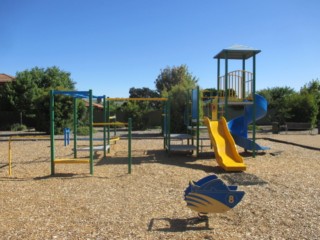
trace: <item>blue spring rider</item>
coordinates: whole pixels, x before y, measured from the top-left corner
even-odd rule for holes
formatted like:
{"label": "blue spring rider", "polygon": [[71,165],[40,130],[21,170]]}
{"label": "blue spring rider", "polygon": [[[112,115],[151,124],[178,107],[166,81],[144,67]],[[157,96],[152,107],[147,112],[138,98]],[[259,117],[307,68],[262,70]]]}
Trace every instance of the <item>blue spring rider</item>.
{"label": "blue spring rider", "polygon": [[188,207],[194,211],[198,212],[200,218],[206,217],[206,214],[211,213],[222,213],[227,211],[235,207],[242,199],[245,193],[244,191],[237,191],[237,186],[228,186],[221,180],[215,175],[210,175],[203,178],[196,182],[190,181],[189,186],[186,188],[184,197]]}

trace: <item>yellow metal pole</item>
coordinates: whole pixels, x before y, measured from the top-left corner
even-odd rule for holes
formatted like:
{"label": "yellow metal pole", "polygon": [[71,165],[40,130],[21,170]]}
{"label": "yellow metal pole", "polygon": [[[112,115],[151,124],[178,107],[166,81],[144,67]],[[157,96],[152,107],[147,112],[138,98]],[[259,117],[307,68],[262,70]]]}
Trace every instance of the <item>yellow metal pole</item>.
{"label": "yellow metal pole", "polygon": [[9,168],[8,173],[10,177],[12,174],[11,163],[12,165],[12,158],[11,143],[11,136],[9,139],[9,147],[8,156],[9,154],[8,159],[8,166]]}

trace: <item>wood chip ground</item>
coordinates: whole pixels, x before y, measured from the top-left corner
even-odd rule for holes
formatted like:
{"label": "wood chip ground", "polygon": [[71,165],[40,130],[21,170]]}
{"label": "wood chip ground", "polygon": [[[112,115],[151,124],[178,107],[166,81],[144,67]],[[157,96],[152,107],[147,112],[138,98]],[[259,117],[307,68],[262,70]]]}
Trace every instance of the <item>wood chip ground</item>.
{"label": "wood chip ground", "polygon": [[[7,239],[320,239],[320,135],[300,134],[259,134],[257,142],[263,146],[267,146],[272,149],[259,154],[255,158],[239,149],[247,166],[247,171],[243,173],[226,173],[218,167],[211,149],[207,148],[198,157],[181,154],[167,154],[163,149],[163,140],[159,137],[134,138],[132,144],[132,174],[128,174],[127,139],[123,138],[111,147],[111,151],[105,159],[100,155],[96,155],[93,177],[89,173],[88,164],[64,165],[56,165],[56,176],[50,176],[50,142],[46,140],[21,140],[12,142],[12,177],[8,176],[8,141],[4,138],[0,138],[0,239]],[[207,222],[194,221],[197,214],[186,207],[183,196],[189,180],[197,180],[209,174],[215,174],[228,184],[237,184],[246,194],[238,206],[224,214],[210,214]],[[65,148],[61,140],[56,142],[56,157],[72,157],[72,143]],[[86,157],[86,152],[78,152],[81,156]],[[311,145],[313,149],[302,147]],[[272,139],[284,142],[272,141]]]}

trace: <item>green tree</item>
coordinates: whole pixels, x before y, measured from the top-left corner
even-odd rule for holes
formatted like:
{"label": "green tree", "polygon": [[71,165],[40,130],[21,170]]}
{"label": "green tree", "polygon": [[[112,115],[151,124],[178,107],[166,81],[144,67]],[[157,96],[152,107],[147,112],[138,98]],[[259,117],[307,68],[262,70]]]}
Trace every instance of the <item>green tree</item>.
{"label": "green tree", "polygon": [[[59,134],[63,133],[63,129],[67,127],[73,130],[73,98],[69,96],[59,95],[55,95],[55,102],[54,106],[55,118],[55,134]],[[49,113],[50,103],[50,98],[48,94],[44,94],[38,99],[37,104],[37,108],[35,112],[36,118],[34,119],[36,131],[42,131],[48,133],[50,132],[50,117]],[[77,103],[78,123],[79,126],[88,126],[89,122],[89,118],[87,109],[85,105],[85,102],[78,99]]]}
{"label": "green tree", "polygon": [[188,72],[188,69],[186,65],[181,65],[181,66],[169,68],[169,67],[161,71],[155,82],[157,90],[164,97],[169,97],[170,104],[171,108],[171,117],[170,124],[172,132],[184,132],[186,129],[184,118],[185,112],[188,105],[188,93],[191,89],[195,88],[198,81],[198,79]]}
{"label": "green tree", "polygon": [[160,95],[155,90],[151,90],[151,89],[145,87],[141,88],[137,88],[131,87],[129,91],[129,97],[132,98],[158,98]]}
{"label": "green tree", "polygon": [[[136,88],[132,87],[129,91],[129,98],[159,98],[160,96],[160,94],[156,91],[145,87],[141,88]],[[161,105],[161,103],[156,101],[151,101],[147,103],[148,107],[149,108],[156,109],[160,109]],[[146,104],[142,103],[144,102],[140,102],[137,104],[141,107],[145,107]]]}
{"label": "green tree", "polygon": [[266,98],[268,102],[268,108],[273,114],[267,116],[269,117],[271,121],[275,121],[280,123],[284,123],[286,120],[290,118],[290,109],[287,103],[287,102],[286,98],[295,93],[294,89],[291,88],[286,86],[287,87],[279,87],[269,88],[258,91],[256,92]]}
{"label": "green tree", "polygon": [[320,83],[319,79],[315,79],[317,80],[313,80],[303,86],[300,91],[301,94],[310,94],[314,96],[317,105],[318,111],[317,120],[320,121]]}
{"label": "green tree", "polygon": [[[49,133],[49,109],[48,100],[49,90],[53,89],[62,90],[75,90],[75,82],[72,81],[70,77],[70,73],[61,70],[57,67],[54,66],[46,69],[37,67],[17,73],[15,81],[10,84],[6,84],[1,93],[1,98],[6,100],[4,101],[8,103],[10,109],[22,113],[25,118],[25,116],[33,118],[33,120],[36,130],[44,130]],[[70,104],[62,103],[56,100],[56,107],[59,108],[59,104],[67,104],[62,107],[63,111],[56,113],[56,119],[60,119],[60,116],[69,118],[71,116],[66,112],[72,112],[72,108]]]}
{"label": "green tree", "polygon": [[195,85],[198,81],[199,80],[195,77],[190,73],[189,74],[188,67],[185,65],[179,65],[181,66],[167,67],[162,70],[155,81],[156,88],[159,93],[161,94],[164,92],[170,92],[173,86],[180,85],[178,84],[191,85]]}
{"label": "green tree", "polygon": [[293,94],[292,94],[286,98],[286,102],[285,106],[289,109],[289,117],[285,120],[292,122],[308,122],[312,124],[314,126],[316,123],[318,111],[318,107],[314,95],[310,94],[311,93],[306,94],[302,94],[297,93]]}
{"label": "green tree", "polygon": [[119,110],[124,113],[124,117],[127,118],[125,119],[132,118],[132,122],[133,126],[132,126],[134,130],[145,130],[147,125],[148,119],[145,117],[147,112],[148,112],[148,103],[146,102],[142,102],[139,104],[136,103],[138,102],[129,102],[131,101],[124,103],[120,108]]}

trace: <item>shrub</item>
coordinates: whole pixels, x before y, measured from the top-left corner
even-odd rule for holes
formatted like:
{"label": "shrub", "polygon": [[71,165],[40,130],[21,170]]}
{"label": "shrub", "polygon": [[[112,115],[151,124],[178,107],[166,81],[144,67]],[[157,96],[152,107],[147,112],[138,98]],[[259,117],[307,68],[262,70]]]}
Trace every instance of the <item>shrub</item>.
{"label": "shrub", "polygon": [[286,101],[286,106],[289,111],[290,117],[286,119],[287,121],[296,122],[308,122],[315,126],[317,119],[318,112],[318,108],[317,103],[315,97],[311,94],[293,94],[287,98]]}
{"label": "shrub", "polygon": [[[88,126],[81,126],[77,128],[77,135],[82,136],[88,136],[90,132],[90,130]],[[95,131],[97,130],[93,129],[93,133],[97,132]]]}
{"label": "shrub", "polygon": [[23,131],[27,130],[27,126],[24,125],[19,123],[14,123],[16,124],[11,125],[11,131]]}

